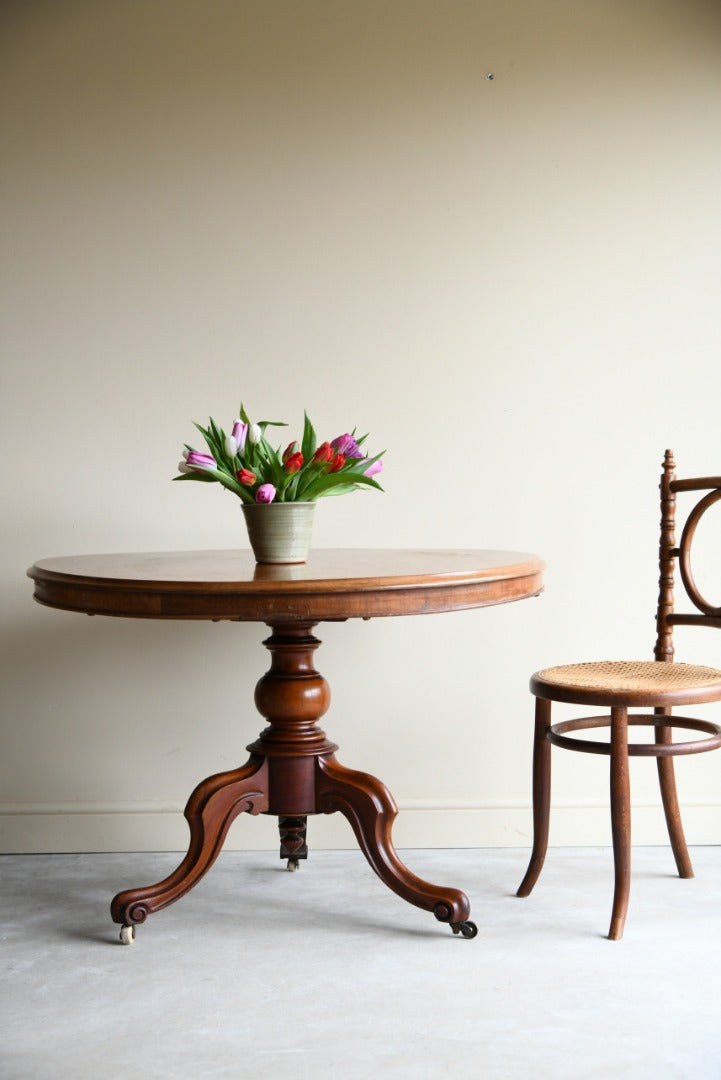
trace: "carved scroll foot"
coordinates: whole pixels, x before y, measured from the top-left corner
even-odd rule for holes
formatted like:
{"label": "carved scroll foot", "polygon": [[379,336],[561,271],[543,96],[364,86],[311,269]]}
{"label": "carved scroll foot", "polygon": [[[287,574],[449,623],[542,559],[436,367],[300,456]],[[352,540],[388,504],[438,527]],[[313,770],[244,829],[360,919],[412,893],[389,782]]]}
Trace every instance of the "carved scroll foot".
{"label": "carved scroll foot", "polygon": [[212,866],[220,851],[229,827],[240,813],[247,812],[255,815],[267,809],[267,763],[263,760],[252,756],[248,763],[240,768],[212,776],[201,782],[190,797],[184,813],[190,827],[190,842],[187,854],[175,871],[158,884],[120,892],[112,901],[111,912],[114,921],[128,927],[144,922],[148,915],[166,907],[182,897],[195,885]]}
{"label": "carved scroll foot", "polygon": [[460,933],[465,937],[475,936],[476,926],[468,921],[470,909],[468,898],[460,890],[436,886],[424,881],[409,871],[399,858],[391,840],[392,825],[398,810],[392,795],[379,780],[368,774],[346,768],[337,761],[332,754],[318,759],[318,773],[317,788],[319,811],[325,813],[340,812],[347,818],[370,865],[387,886],[405,900],[425,910],[432,911],[439,921],[450,924],[455,933]]}

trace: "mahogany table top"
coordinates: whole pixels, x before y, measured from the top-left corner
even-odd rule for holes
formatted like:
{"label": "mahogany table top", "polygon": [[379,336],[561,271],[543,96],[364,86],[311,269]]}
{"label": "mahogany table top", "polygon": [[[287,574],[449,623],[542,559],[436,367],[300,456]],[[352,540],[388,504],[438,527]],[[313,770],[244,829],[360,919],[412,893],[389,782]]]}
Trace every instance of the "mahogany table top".
{"label": "mahogany table top", "polygon": [[410,549],[313,549],[307,563],[287,566],[257,566],[249,549],[82,555],[42,559],[27,571],[34,582],[34,598],[43,605],[90,614],[148,618],[235,620],[268,622],[311,621],[421,614],[488,606],[531,597],[542,591],[544,563],[536,555],[502,550]]}

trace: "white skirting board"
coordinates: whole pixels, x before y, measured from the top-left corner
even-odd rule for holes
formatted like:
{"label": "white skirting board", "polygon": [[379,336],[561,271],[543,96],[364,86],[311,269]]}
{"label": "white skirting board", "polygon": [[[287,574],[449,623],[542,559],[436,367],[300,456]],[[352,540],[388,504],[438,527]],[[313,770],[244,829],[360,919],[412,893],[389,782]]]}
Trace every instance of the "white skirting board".
{"label": "white skirting board", "polygon": [[[0,805],[0,854],[74,852],[161,851],[186,851],[189,832],[181,806],[89,803],[67,804]],[[532,813],[529,805],[452,803],[412,800],[402,803],[391,834],[396,848],[441,848],[530,847],[532,835]],[[607,846],[611,841],[609,806],[566,804],[551,809],[550,846]],[[232,825],[224,846],[229,850],[275,850],[278,846],[277,822],[273,816],[243,814]],[[688,844],[721,845],[721,803],[685,804],[681,808]],[[350,825],[340,814],[311,816],[308,823],[308,841],[310,849],[344,849],[357,847]],[[661,845],[669,843],[661,805],[639,804],[632,807],[632,840],[636,845]]]}

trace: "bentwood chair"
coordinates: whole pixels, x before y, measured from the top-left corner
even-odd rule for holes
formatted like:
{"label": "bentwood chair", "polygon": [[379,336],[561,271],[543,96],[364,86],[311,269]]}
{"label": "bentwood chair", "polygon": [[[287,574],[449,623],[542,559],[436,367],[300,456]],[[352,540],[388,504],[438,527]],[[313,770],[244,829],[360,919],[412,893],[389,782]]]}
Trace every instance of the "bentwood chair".
{"label": "bentwood chair", "polygon": [[[536,672],[529,683],[536,700],[533,775],[534,840],[529,866],[516,895],[528,897],[541,873],[548,845],[551,781],[551,746],[610,757],[610,795],[615,884],[609,939],[621,939],[625,924],[630,888],[631,846],[629,756],[655,757],[667,826],[679,876],[685,878],[694,877],[681,823],[674,774],[673,757],[713,750],[721,746],[721,726],[711,722],[672,714],[674,706],[691,706],[721,700],[721,670],[674,662],[673,630],[676,625],[721,627],[721,607],[713,607],[698,591],[691,569],[691,549],[697,525],[708,508],[721,499],[721,476],[677,480],[673,452],[666,450],[661,481],[660,573],[655,660],[646,662],[606,661],[554,667]],[[604,714],[551,723],[552,701],[602,707]],[[706,492],[688,512],[678,547],[675,538],[677,493]],[[691,614],[674,613],[674,568],[677,559],[684,591],[696,610]],[[654,727],[654,742],[628,743],[628,726]],[[591,741],[569,733],[610,727],[609,741]],[[673,728],[704,733],[689,741],[673,742]],[[629,707],[647,710],[629,715]]]}

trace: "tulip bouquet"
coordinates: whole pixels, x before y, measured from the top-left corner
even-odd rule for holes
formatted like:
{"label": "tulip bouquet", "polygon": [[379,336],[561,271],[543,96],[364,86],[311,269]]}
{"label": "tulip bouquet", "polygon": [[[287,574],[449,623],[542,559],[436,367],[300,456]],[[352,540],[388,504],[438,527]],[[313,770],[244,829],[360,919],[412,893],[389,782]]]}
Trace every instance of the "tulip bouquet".
{"label": "tulip bouquet", "polygon": [[208,452],[199,452],[186,443],[176,480],[193,480],[218,483],[232,492],[244,503],[268,504],[274,502],[311,502],[323,496],[344,494],[363,486],[384,490],[374,478],[382,469],[381,453],[369,458],[361,448],[367,436],[355,438],[355,431],[318,444],[314,427],[305,413],[302,441],[293,440],[281,454],[280,448],[274,449],[266,437],[266,429],[271,426],[288,426],[283,423],[268,421],[251,423],[241,403],[239,416],[228,435],[211,417],[207,428],[194,424],[205,440]]}

